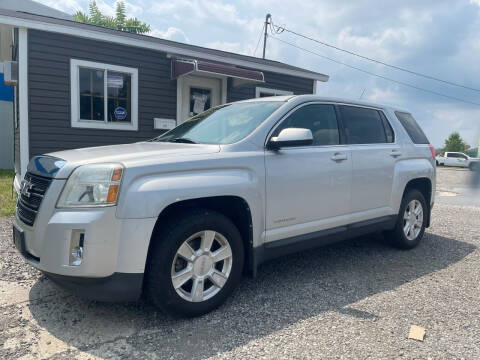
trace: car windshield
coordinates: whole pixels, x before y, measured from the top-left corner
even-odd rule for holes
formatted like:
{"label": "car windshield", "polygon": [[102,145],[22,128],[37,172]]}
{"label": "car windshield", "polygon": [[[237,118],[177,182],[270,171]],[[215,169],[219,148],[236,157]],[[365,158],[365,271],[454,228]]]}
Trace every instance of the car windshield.
{"label": "car windshield", "polygon": [[175,128],[151,141],[169,142],[198,143],[213,144],[232,144],[244,138],[252,132],[261,123],[270,115],[284,103],[280,101],[260,101],[256,102],[246,102],[223,105],[210,109],[187,120]]}

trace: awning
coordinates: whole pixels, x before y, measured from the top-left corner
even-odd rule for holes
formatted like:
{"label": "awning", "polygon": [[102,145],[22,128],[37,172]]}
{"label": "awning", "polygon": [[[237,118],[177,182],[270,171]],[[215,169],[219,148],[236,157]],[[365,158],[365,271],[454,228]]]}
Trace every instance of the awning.
{"label": "awning", "polygon": [[240,82],[264,82],[264,75],[261,71],[246,69],[231,65],[215,62],[193,59],[172,59],[172,66],[171,71],[173,79],[190,74],[197,74],[199,75],[204,74],[217,75],[231,77],[235,79],[244,80]]}

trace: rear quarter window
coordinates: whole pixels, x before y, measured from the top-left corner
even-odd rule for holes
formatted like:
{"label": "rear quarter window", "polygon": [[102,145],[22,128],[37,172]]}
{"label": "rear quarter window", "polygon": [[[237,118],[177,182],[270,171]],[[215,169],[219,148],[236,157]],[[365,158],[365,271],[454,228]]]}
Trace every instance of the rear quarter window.
{"label": "rear quarter window", "polygon": [[414,144],[430,144],[428,139],[421,128],[415,120],[411,114],[403,112],[396,111],[395,114],[398,119],[405,129],[409,135]]}

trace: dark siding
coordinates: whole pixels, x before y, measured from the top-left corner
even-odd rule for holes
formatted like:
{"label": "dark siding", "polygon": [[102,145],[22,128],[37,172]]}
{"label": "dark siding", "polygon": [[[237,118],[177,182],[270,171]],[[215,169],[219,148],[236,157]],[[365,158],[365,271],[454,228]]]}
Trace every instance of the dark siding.
{"label": "dark siding", "polygon": [[257,86],[260,87],[276,89],[280,90],[293,91],[295,95],[308,94],[312,94],[313,88],[313,80],[269,72],[264,72],[265,83],[259,83],[244,85],[237,87],[233,87],[233,81],[229,80],[228,85],[227,102],[237,101],[256,97],[255,96],[255,90]]}
{"label": "dark siding", "polygon": [[[134,142],[151,138],[158,135],[163,131],[153,129],[153,117],[176,119],[176,81],[170,79],[170,60],[162,52],[65,35],[33,30],[29,30],[28,42],[29,62],[29,105],[30,157],[49,152],[75,148]],[[139,131],[129,131],[72,128],[70,110],[70,62],[71,58],[137,68],[139,75],[139,107],[138,111]],[[265,71],[265,83],[233,87],[233,82],[229,78],[227,93],[227,102],[242,100],[255,97],[255,86],[292,91],[296,94],[312,93],[313,80],[305,79]]]}
{"label": "dark siding", "polygon": [[[153,128],[153,117],[176,118],[176,81],[170,80],[170,62],[165,53],[150,50],[91,40],[65,35],[33,30],[29,30],[29,119],[30,141],[30,157],[48,152],[83,147],[134,142],[154,137],[162,132]],[[138,131],[128,131],[72,128],[70,110],[70,58],[137,68],[139,76],[139,103],[138,116],[139,126]]]}

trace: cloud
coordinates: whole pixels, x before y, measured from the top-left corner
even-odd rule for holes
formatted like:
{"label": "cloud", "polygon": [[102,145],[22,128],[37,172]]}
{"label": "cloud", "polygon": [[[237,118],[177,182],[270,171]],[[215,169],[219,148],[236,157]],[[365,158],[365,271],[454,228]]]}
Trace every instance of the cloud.
{"label": "cloud", "polygon": [[168,29],[164,31],[154,28],[152,30],[149,34],[150,36],[157,37],[169,40],[171,40],[188,43],[190,41],[186,34],[180,29],[175,27],[168,27]]}

